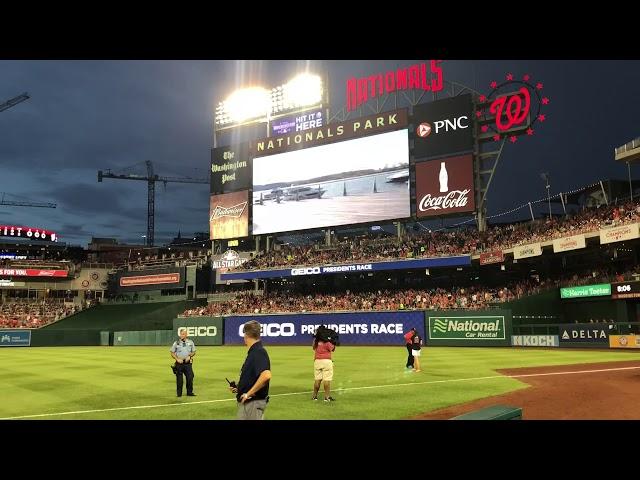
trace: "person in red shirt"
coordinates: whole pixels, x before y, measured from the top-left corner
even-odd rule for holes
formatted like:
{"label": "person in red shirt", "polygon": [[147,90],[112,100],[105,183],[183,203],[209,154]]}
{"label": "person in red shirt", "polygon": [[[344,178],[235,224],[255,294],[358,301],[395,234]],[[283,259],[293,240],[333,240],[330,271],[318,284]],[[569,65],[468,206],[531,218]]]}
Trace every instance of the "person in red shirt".
{"label": "person in red shirt", "polygon": [[416,328],[413,328],[407,332],[404,336],[406,349],[407,349],[408,355],[406,364],[406,368],[410,368],[413,369],[414,365],[414,358],[412,352],[412,337],[417,334]]}
{"label": "person in red shirt", "polygon": [[333,376],[333,370],[332,353],[335,349],[335,346],[330,342],[325,342],[315,339],[313,344],[314,354],[314,380],[315,380],[312,400],[318,400],[318,392],[321,384],[324,380],[324,402],[332,402],[336,400],[330,396],[330,387]]}

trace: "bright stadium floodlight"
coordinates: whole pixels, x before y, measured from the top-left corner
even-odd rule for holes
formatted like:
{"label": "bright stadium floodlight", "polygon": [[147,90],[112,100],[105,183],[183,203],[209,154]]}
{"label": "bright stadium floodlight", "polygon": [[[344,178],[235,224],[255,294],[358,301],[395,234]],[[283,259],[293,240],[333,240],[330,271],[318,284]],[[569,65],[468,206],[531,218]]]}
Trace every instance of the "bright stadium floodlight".
{"label": "bright stadium floodlight", "polygon": [[318,104],[322,102],[323,88],[321,76],[307,73],[303,73],[298,75],[284,85],[272,89],[272,95],[273,109],[274,113],[282,110],[286,110]]}
{"label": "bright stadium floodlight", "polygon": [[234,122],[238,123],[262,117],[266,118],[271,109],[271,100],[269,91],[261,87],[250,87],[233,92],[216,110],[217,116],[220,116],[220,124]]}

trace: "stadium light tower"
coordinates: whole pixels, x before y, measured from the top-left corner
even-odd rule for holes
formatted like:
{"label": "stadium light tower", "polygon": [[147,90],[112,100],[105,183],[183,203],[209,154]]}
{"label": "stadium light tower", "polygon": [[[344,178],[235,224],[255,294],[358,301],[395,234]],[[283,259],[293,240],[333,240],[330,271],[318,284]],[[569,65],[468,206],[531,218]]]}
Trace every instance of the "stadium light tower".
{"label": "stadium light tower", "polygon": [[548,199],[549,219],[551,220],[552,216],[551,209],[550,190],[550,186],[549,182],[550,178],[548,172],[544,172],[540,174],[541,178],[546,182],[546,186]]}

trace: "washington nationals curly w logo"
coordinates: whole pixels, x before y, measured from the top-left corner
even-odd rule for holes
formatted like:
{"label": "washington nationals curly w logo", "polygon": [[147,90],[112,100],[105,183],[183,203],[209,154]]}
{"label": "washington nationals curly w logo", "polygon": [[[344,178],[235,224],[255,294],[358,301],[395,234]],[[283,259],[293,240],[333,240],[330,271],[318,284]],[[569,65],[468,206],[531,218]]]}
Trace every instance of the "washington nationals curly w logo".
{"label": "washington nationals curly w logo", "polygon": [[[490,106],[490,112],[496,116],[496,125],[499,130],[504,131],[509,129],[524,122],[530,110],[530,94],[527,88],[521,87],[518,92],[510,96],[504,96],[496,99]],[[506,116],[507,122],[503,124],[503,111]],[[521,97],[524,97],[524,105]]]}

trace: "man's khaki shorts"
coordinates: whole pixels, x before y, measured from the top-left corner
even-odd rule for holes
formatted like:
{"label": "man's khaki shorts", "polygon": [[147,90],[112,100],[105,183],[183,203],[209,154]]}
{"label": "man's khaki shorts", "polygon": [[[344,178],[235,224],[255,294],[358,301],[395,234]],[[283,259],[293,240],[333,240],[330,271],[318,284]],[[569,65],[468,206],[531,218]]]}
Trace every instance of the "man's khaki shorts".
{"label": "man's khaki shorts", "polygon": [[333,377],[333,364],[332,360],[328,359],[315,359],[314,362],[314,378],[316,381],[321,380],[328,381],[332,381]]}

